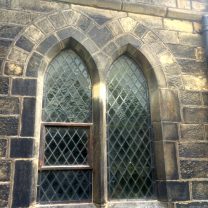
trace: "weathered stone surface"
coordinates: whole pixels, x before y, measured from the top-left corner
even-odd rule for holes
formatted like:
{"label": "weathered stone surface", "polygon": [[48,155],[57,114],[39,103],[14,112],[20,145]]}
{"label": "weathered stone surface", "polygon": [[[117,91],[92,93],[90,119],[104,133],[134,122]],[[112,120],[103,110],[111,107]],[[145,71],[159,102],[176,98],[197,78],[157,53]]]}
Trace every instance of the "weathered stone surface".
{"label": "weathered stone surface", "polygon": [[141,24],[140,24],[138,25],[137,25],[134,31],[134,32],[137,36],[141,38],[149,31],[147,27]]}
{"label": "weathered stone surface", "polygon": [[1,160],[0,163],[0,181],[4,181],[2,182],[9,181],[10,179],[10,171],[11,167],[9,166],[11,166],[11,162],[9,161]]}
{"label": "weathered stone surface", "polygon": [[12,41],[8,40],[6,40],[0,39],[0,57],[4,58],[7,54],[10,44],[11,46]]}
{"label": "weathered stone surface", "polygon": [[119,20],[122,27],[125,33],[126,32],[132,32],[130,31],[134,30],[135,27],[137,23],[135,20],[129,17],[125,17],[123,18],[122,18]]}
{"label": "weathered stone surface", "polygon": [[208,81],[206,77],[206,75],[182,75],[182,79],[184,84],[185,89],[188,90],[195,91],[208,90]]}
{"label": "weathered stone surface", "polygon": [[156,30],[155,32],[158,36],[164,43],[168,43],[177,44],[179,43],[178,33],[176,31],[160,30]]}
{"label": "weathered stone surface", "polygon": [[179,155],[180,157],[191,158],[207,158],[208,156],[208,143],[183,143],[179,144]]}
{"label": "weathered stone surface", "polygon": [[18,131],[18,118],[14,117],[0,117],[0,135],[9,135],[7,136],[17,135]]}
{"label": "weathered stone surface", "polygon": [[207,208],[208,206],[208,202],[191,202],[189,203],[183,203],[179,204],[181,203],[176,203],[176,208]]}
{"label": "weathered stone surface", "polygon": [[202,182],[193,182],[192,185],[192,191],[193,199],[203,200],[207,200],[208,196],[208,181],[204,181]]}
{"label": "weathered stone surface", "polygon": [[81,15],[77,23],[77,26],[82,30],[85,32],[89,30],[89,28],[93,27],[92,26],[92,19],[91,21],[88,17]]}
{"label": "weathered stone surface", "polygon": [[24,98],[23,105],[22,120],[22,124],[21,135],[24,136],[34,136],[34,131],[35,115],[35,111],[36,99],[34,98]]}
{"label": "weathered stone surface", "polygon": [[202,103],[201,96],[199,92],[187,91],[180,91],[180,100],[183,105],[201,105]]}
{"label": "weathered stone surface", "polygon": [[178,140],[178,127],[177,123],[164,123],[163,121],[162,125],[163,137],[164,140]]}
{"label": "weathered stone surface", "polygon": [[164,25],[165,29],[178,31],[187,32],[191,32],[193,31],[192,22],[178,20],[165,18],[164,21]]}
{"label": "weathered stone surface", "polygon": [[113,21],[112,21],[108,23],[108,27],[111,31],[114,36],[116,36],[123,33],[123,32],[120,22],[117,20]]}
{"label": "weathered stone surface", "polygon": [[9,79],[6,77],[0,77],[0,94],[5,94],[3,95],[8,94],[9,84]]}
{"label": "weathered stone surface", "polygon": [[11,139],[10,153],[10,157],[13,158],[31,158],[33,156],[34,140],[25,138],[26,139],[22,139],[18,138],[19,139]]}
{"label": "weathered stone surface", "polygon": [[31,52],[34,45],[31,41],[24,36],[22,36],[17,40],[16,45],[17,46],[20,48],[22,48],[22,49],[27,51],[30,52]]}
{"label": "weathered stone surface", "polygon": [[48,19],[45,18],[43,19],[36,23],[36,24],[39,28],[40,30],[46,34],[51,32],[55,29],[54,28]]}
{"label": "weathered stone surface", "polygon": [[0,207],[8,207],[9,195],[10,188],[9,184],[0,184]]}
{"label": "weathered stone surface", "polygon": [[20,160],[15,162],[15,170],[14,181],[13,194],[13,198],[12,207],[29,207],[30,199],[31,188],[32,182],[32,161],[22,161]]}
{"label": "weathered stone surface", "polygon": [[33,25],[30,26],[30,28],[29,26],[25,32],[25,35],[32,41],[37,43],[41,41],[44,37],[44,35],[38,28]]}
{"label": "weathered stone surface", "polygon": [[199,46],[197,47],[202,46],[203,42],[202,44],[202,40],[203,40],[201,35],[197,34],[187,33],[179,32],[179,43],[183,45],[197,46]]}
{"label": "weathered stone surface", "polygon": [[141,40],[135,38],[134,36],[129,35],[125,35],[123,36],[122,36],[117,39],[116,40],[115,42],[118,46],[118,48],[122,48],[123,46],[127,46],[129,44],[135,48],[137,48],[141,46],[142,45],[142,41],[139,41]]}
{"label": "weathered stone surface", "polygon": [[12,80],[12,94],[15,95],[31,96],[35,96],[36,94],[36,87],[37,81],[34,79],[25,79],[17,78]]}
{"label": "weathered stone surface", "polygon": [[0,157],[6,157],[7,145],[7,140],[5,139],[1,139],[0,137]]}
{"label": "weathered stone surface", "polygon": [[55,28],[58,29],[63,27],[67,25],[66,24],[63,14],[59,13],[55,14],[54,14],[49,17],[50,21]]}
{"label": "weathered stone surface", "polygon": [[208,106],[208,93],[207,92],[203,92],[205,93],[202,93],[202,100],[204,105]]}
{"label": "weathered stone surface", "polygon": [[5,74],[10,75],[14,75],[19,76],[23,74],[23,69],[25,67],[21,64],[13,62],[6,62],[5,67]]}
{"label": "weathered stone surface", "polygon": [[179,176],[178,173],[177,161],[176,154],[176,147],[174,142],[164,142],[164,153],[165,169],[166,179],[169,180],[178,179]]}
{"label": "weathered stone surface", "polygon": [[25,25],[31,22],[36,18],[41,15],[37,13],[32,12],[34,13],[22,12],[23,11],[8,10],[1,10],[0,13],[0,18],[1,22],[5,23],[9,22],[10,23],[22,24]]}
{"label": "weathered stone surface", "polygon": [[46,54],[52,47],[58,43],[58,41],[56,37],[52,35],[48,37],[38,46],[37,51],[43,54]]}
{"label": "weathered stone surface", "polygon": [[37,53],[35,52],[34,52],[29,61],[26,71],[26,76],[35,77],[37,77],[38,73],[38,70],[41,64],[42,59],[43,57]]}
{"label": "weathered stone surface", "polygon": [[22,27],[20,26],[11,25],[3,24],[4,25],[0,25],[0,37],[5,38],[11,38],[11,39],[15,38],[17,34],[21,31]]}
{"label": "weathered stone surface", "polygon": [[166,76],[167,81],[168,85],[169,88],[172,89],[183,89],[183,83],[181,77],[182,76],[176,76],[178,75],[174,76]]}
{"label": "weathered stone surface", "polygon": [[0,98],[0,114],[6,114],[10,115],[11,114],[18,114],[19,112],[19,99],[17,98],[1,97]]}
{"label": "weathered stone surface", "polygon": [[193,124],[181,124],[180,128],[181,130],[181,139],[186,140],[203,140],[204,138],[204,129],[203,125]]}
{"label": "weathered stone surface", "polygon": [[203,126],[205,127],[205,140],[208,140],[208,125]]}
{"label": "weathered stone surface", "polygon": [[178,96],[176,92],[171,90],[160,90],[161,104],[161,116],[163,121],[180,121],[180,109],[179,105]]}
{"label": "weathered stone surface", "polygon": [[0,3],[0,8],[6,8],[4,9],[8,8],[7,9],[11,7],[11,0],[1,0]]}
{"label": "weathered stone surface", "polygon": [[158,188],[159,198],[163,200],[174,201],[185,201],[190,199],[189,192],[189,187],[188,182],[159,182],[158,184]]}
{"label": "weathered stone surface", "polygon": [[13,48],[12,49],[12,50],[9,55],[9,59],[20,63],[25,63],[28,55],[26,54],[28,53],[23,52],[23,51],[16,47],[15,47]]}
{"label": "weathered stone surface", "polygon": [[149,28],[153,28],[162,29],[163,27],[163,22],[161,17],[151,16],[139,14],[133,14],[129,13],[129,17],[133,18],[134,19],[145,26]]}
{"label": "weathered stone surface", "polygon": [[99,28],[95,26],[95,27],[90,30],[89,35],[94,42],[100,47],[104,46],[107,42],[111,40],[113,36],[110,30],[109,30],[105,27],[101,29],[99,29]]}
{"label": "weathered stone surface", "polygon": [[201,107],[197,108],[198,107],[194,108],[184,107],[183,110],[183,115],[185,123],[207,123],[208,121],[208,108],[199,108]]}
{"label": "weathered stone surface", "polygon": [[208,161],[195,161],[181,160],[180,163],[180,167],[182,178],[186,179],[195,178],[207,178],[208,176]]}
{"label": "weathered stone surface", "polygon": [[194,49],[196,48],[187,46],[175,44],[168,44],[168,46],[172,52],[175,57],[186,58],[190,58],[194,59],[195,57],[195,51]]}

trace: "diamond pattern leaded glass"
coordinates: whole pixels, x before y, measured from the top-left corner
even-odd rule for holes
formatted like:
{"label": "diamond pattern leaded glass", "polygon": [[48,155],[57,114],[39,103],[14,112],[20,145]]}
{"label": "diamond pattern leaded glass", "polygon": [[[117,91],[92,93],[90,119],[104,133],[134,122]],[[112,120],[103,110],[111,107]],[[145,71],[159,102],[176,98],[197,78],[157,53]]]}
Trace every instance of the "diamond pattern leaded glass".
{"label": "diamond pattern leaded glass", "polygon": [[38,197],[37,197],[39,202],[42,203],[57,202],[79,201],[84,200],[91,201],[92,195],[91,197],[92,189],[92,180],[91,171],[87,170],[82,170],[66,171],[60,170],[54,171],[42,171],[39,173],[38,186],[38,192],[37,190]]}
{"label": "diamond pattern leaded glass", "polygon": [[79,127],[80,128],[70,127],[46,127],[45,130],[45,140],[44,161],[45,165],[72,165],[85,164],[89,161],[87,161],[88,151],[88,137],[89,131],[90,130]]}
{"label": "diamond pattern leaded glass", "polygon": [[85,64],[83,62],[77,54],[71,50],[65,50],[58,55],[49,65],[48,70],[46,74],[45,79],[43,106],[43,120],[49,122],[85,122],[90,121],[91,117],[91,83],[90,78],[87,72]]}
{"label": "diamond pattern leaded glass", "polygon": [[108,137],[108,180],[109,198],[114,199],[134,199],[151,197],[153,194],[153,182],[152,178],[153,172],[151,142],[151,122],[149,106],[148,90],[146,81],[143,74],[133,60],[124,55],[115,61],[110,70],[108,76],[108,100],[107,104],[108,106],[107,115]]}

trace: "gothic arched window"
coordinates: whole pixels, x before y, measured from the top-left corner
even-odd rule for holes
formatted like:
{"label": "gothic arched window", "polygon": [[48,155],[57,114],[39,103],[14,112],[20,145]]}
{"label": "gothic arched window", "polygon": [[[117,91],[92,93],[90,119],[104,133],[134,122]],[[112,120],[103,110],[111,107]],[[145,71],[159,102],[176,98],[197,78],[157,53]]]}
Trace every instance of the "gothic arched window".
{"label": "gothic arched window", "polygon": [[42,120],[42,136],[41,140],[39,168],[38,191],[38,202],[43,203],[86,201],[91,201],[92,195],[92,183],[91,142],[91,122],[92,118],[91,114],[92,110],[91,97],[91,81],[85,65],[78,55],[71,50],[65,50],[60,53],[49,65],[45,76],[44,85],[43,101]]}
{"label": "gothic arched window", "polygon": [[135,199],[152,197],[153,193],[153,169],[151,144],[152,140],[151,129],[151,119],[149,105],[148,86],[145,78],[142,72],[136,63],[126,55],[123,55],[116,60],[112,65],[108,74],[108,78],[107,87],[108,91],[107,108],[107,120],[108,154],[108,193],[109,199]]}

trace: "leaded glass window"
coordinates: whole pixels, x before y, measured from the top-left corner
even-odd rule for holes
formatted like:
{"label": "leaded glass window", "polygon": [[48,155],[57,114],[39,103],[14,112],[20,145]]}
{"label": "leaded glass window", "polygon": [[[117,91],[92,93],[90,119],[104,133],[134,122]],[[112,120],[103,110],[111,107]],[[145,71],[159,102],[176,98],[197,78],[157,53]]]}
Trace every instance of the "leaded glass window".
{"label": "leaded glass window", "polygon": [[44,85],[42,119],[42,132],[40,150],[38,187],[37,194],[37,199],[39,203],[52,203],[75,202],[88,202],[92,200],[92,138],[91,128],[92,130],[91,115],[92,110],[91,99],[91,81],[86,66],[79,56],[73,50],[64,50],[56,57],[55,57],[49,65],[45,76]]}
{"label": "leaded glass window", "polygon": [[153,196],[153,168],[151,142],[152,142],[151,135],[151,121],[149,105],[148,88],[144,75],[137,65],[132,59],[125,55],[123,55],[116,60],[111,67],[108,76],[108,81],[107,86],[108,90],[107,111],[107,123],[108,145],[108,195],[110,199],[133,199],[148,198]]}

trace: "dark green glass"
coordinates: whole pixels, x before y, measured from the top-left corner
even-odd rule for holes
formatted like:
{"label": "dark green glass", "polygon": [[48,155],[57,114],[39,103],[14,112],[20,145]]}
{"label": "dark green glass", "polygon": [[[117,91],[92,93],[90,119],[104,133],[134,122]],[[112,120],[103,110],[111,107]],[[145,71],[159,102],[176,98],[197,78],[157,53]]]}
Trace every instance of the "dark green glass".
{"label": "dark green glass", "polygon": [[91,119],[91,81],[85,65],[84,63],[76,53],[71,50],[65,50],[60,53],[49,65],[45,77],[44,85],[43,114],[43,120],[49,122],[89,122]]}
{"label": "dark green glass", "polygon": [[108,74],[108,81],[107,86],[108,90],[107,113],[108,157],[108,191],[110,199],[131,199],[148,198],[153,196],[153,169],[151,144],[152,140],[151,127],[151,119],[149,106],[148,87],[144,75],[135,62],[124,54],[113,63]]}

